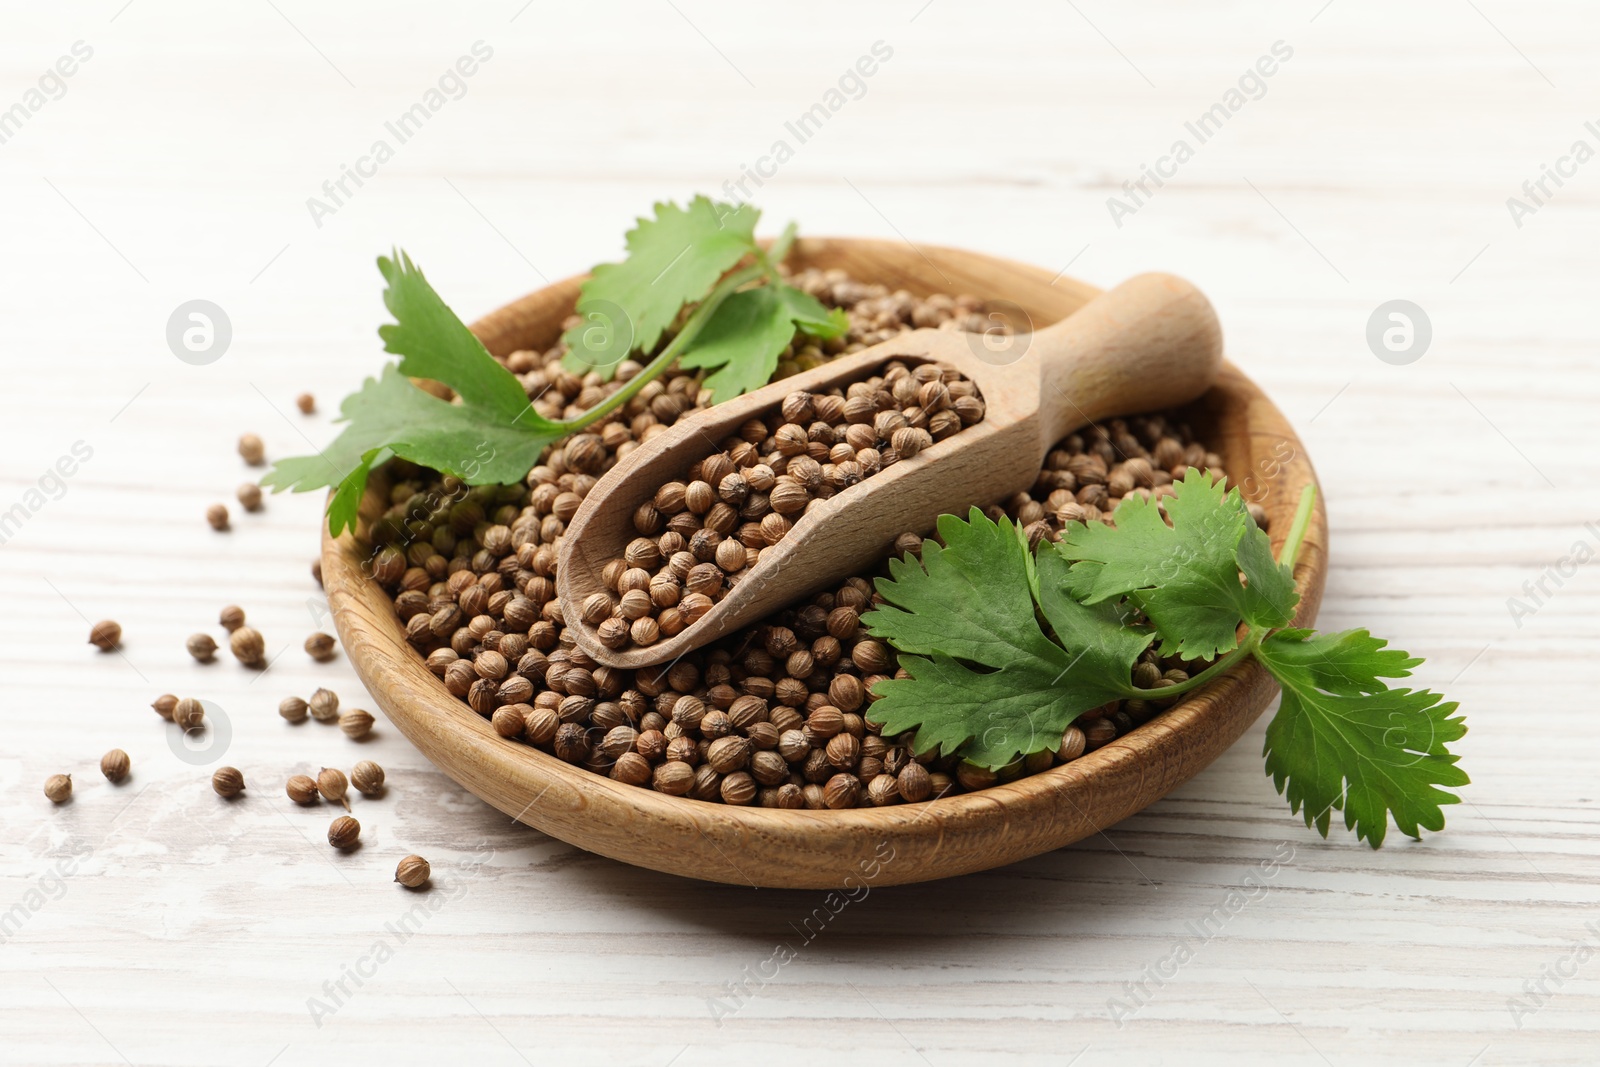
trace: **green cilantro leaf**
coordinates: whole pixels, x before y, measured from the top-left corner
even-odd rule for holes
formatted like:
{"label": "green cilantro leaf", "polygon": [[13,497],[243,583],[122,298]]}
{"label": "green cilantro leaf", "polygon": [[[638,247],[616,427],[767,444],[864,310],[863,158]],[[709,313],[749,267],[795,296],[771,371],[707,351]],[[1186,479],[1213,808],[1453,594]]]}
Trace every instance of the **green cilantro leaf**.
{"label": "green cilantro leaf", "polygon": [[[1137,496],[1123,500],[1114,513],[1115,528],[1099,524],[1071,524],[1057,549],[1074,564],[1069,577],[1071,595],[1090,604],[1126,595],[1146,614],[1162,639],[1161,655],[1205,660],[1238,647],[1237,628],[1242,620],[1253,627],[1270,628],[1288,623],[1298,599],[1288,570],[1273,561],[1268,537],[1250,519],[1237,490],[1230,493],[1199,471],[1191,471],[1175,488],[1166,505],[1169,527],[1155,501]],[[1249,578],[1248,586],[1239,580],[1242,568]]]}
{"label": "green cilantro leaf", "polygon": [[657,203],[654,219],[640,219],[626,237],[627,257],[620,263],[598,265],[584,284],[575,311],[584,320],[564,335],[569,351],[562,364],[579,375],[593,369],[609,380],[618,364],[633,350],[651,352],[686,303],[703,300],[721,276],[742,258],[756,250],[753,233],[760,212],[746,204],[735,206],[715,203],[704,196],[696,196],[685,209],[671,203]]}
{"label": "green cilantro leaf", "polygon": [[735,293],[724,301],[688,346],[678,365],[685,369],[722,368],[705,379],[704,386],[713,390],[713,403],[719,403],[768,384],[777,367],[780,354],[794,339],[797,326],[814,336],[829,337],[840,335],[849,326],[841,311],[832,314],[810,295],[785,284],[771,284]]}
{"label": "green cilantro leaf", "polygon": [[[1132,693],[1131,667],[1153,636],[1127,628],[1110,605],[1092,609],[1052,593],[1043,613],[1055,632],[1055,640],[1042,629],[1030,589],[1028,548],[1019,528],[1010,522],[995,523],[974,508],[966,521],[943,515],[937,525],[945,546],[926,540],[920,565],[912,559],[892,561],[890,578],[878,580],[878,590],[887,602],[862,617],[869,632],[895,646],[909,678],[882,681],[875,686],[872,716],[889,735],[916,728],[917,750],[958,751],[970,761],[996,770],[1021,756],[1059,744],[1061,733],[1083,712]],[[1043,561],[1040,586],[1059,585],[1067,565]]]}
{"label": "green cilantro leaf", "polygon": [[397,365],[390,364],[377,379],[368,378],[359,391],[343,399],[340,420],[349,424],[319,455],[279,460],[261,483],[278,491],[288,489],[300,491],[338,485],[329,509],[329,528],[336,535],[345,528],[354,528],[360,497],[371,467],[393,455],[457,476],[470,484],[518,483],[535,464],[545,448],[568,431],[539,419],[554,430],[528,429],[511,419],[495,418],[475,406],[445,402],[416,387]]}
{"label": "green cilantro leaf", "polygon": [[1375,848],[1383,843],[1390,815],[1403,833],[1417,839],[1420,827],[1436,831],[1445,825],[1441,806],[1459,802],[1459,797],[1440,788],[1465,786],[1470,781],[1446,746],[1466,733],[1464,719],[1452,716],[1458,705],[1429,690],[1389,689],[1380,679],[1407,676],[1418,661],[1362,630],[1315,636],[1304,630],[1287,630],[1268,636],[1255,653],[1282,686],[1281,707],[1266,731],[1266,770],[1294,810],[1326,837],[1332,809],[1342,810],[1346,826]]}

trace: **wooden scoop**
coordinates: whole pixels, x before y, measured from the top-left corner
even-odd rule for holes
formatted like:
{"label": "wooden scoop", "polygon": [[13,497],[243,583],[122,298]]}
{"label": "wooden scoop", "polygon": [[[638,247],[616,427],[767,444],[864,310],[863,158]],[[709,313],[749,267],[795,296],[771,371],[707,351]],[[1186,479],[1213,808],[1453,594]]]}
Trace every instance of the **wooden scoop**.
{"label": "wooden scoop", "polygon": [[[930,533],[939,515],[992,504],[1032,487],[1048,451],[1067,434],[1104,418],[1176,406],[1196,399],[1210,387],[1221,363],[1221,329],[1209,301],[1186,280],[1154,272],[1134,277],[1045,330],[1009,336],[997,347],[987,335],[922,328],[684,418],[625,456],[589,492],[567,529],[558,561],[557,590],[578,645],[598,663],[631,670],[665,662],[753,622],[794,600],[878,564],[901,532]],[[678,634],[649,646],[611,650],[601,643],[595,629],[578,618],[577,606],[595,592],[607,592],[600,571],[637,535],[631,517],[663,483],[680,478],[750,418],[764,415],[795,389],[817,392],[863,380],[894,359],[946,362],[974,382],[987,408],[984,419],[812,507],[708,613]]]}

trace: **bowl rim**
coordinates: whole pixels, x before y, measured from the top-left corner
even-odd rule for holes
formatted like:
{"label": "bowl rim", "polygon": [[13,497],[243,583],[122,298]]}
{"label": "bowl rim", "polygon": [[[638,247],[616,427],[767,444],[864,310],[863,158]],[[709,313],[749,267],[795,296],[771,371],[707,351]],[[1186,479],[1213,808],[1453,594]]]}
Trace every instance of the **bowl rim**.
{"label": "bowl rim", "polygon": [[[881,885],[945,877],[1013,862],[1091,835],[1152,803],[1211,763],[1252,724],[1276,692],[1270,677],[1253,661],[1212,681],[1148,722],[1069,763],[1003,784],[920,803],[821,811],[774,809],[699,801],[627,785],[495,733],[487,720],[451,694],[407,640],[387,593],[363,574],[364,555],[351,532],[334,539],[323,526],[322,573],[336,627],[352,663],[386,717],[447,775],[512,818],[587,850],[668,873],[733,884],[838,887],[852,877]],[[1231,363],[1225,363],[1216,385],[1198,404],[1196,418],[1230,416],[1246,420],[1228,431],[1253,459],[1267,443],[1291,449],[1272,474],[1269,529],[1278,548],[1301,486],[1317,482],[1309,458],[1276,406]],[[496,355],[549,343],[587,275],[576,275],[535,291],[483,318],[471,327]],[[1026,264],[958,249],[916,245],[914,252],[942,275],[980,276],[1026,290],[1035,302],[1056,294],[1055,311],[1088,301],[1099,289]],[[845,260],[882,265],[890,276],[919,273],[901,242],[819,237],[798,240],[790,260],[803,266]],[[1320,602],[1326,571],[1326,522],[1321,493],[1294,571],[1301,599],[1294,625],[1310,625]],[[362,500],[361,532],[382,512],[388,480],[376,471]]]}

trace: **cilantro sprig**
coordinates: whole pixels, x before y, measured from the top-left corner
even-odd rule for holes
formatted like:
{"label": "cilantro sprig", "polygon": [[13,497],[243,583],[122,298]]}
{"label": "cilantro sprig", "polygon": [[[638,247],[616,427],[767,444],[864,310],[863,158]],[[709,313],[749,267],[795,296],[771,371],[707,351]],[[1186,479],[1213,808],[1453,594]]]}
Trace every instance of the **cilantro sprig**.
{"label": "cilantro sprig", "polygon": [[[519,380],[492,356],[434,290],[409,257],[401,250],[377,261],[386,283],[384,302],[395,321],[379,328],[386,352],[401,356],[340,403],[340,435],[318,454],[280,460],[261,482],[275,491],[334,488],[328,507],[329,529],[335,534],[354,526],[370,470],[396,456],[453,475],[472,486],[520,482],[550,444],[606,419],[673,365],[704,372],[715,403],[765,385],[775,372],[782,352],[801,334],[821,340],[841,336],[849,325],[844,315],[785,282],[777,268],[796,236],[792,223],[767,251],[753,237],[760,211],[695,197],[686,207],[661,202],[626,235],[627,257],[620,263],[598,265],[583,286],[575,309],[580,321],[562,337],[569,349],[562,362],[568,370],[611,380],[623,359],[648,356],[648,364],[602,402],[572,419],[554,420],[538,414]],[[448,387],[456,398],[449,402],[412,386],[411,378],[429,379]]]}
{"label": "cilantro sprig", "polygon": [[[1292,565],[1310,520],[1314,492],[1308,487],[1279,558],[1273,558],[1269,539],[1250,519],[1241,496],[1194,470],[1176,486],[1164,509],[1138,496],[1124,501],[1114,514],[1115,526],[1071,523],[1059,544],[1044,542],[1031,554],[1021,527],[972,510],[967,519],[940,517],[937,541],[925,540],[920,559],[895,560],[877,586],[884,602],[862,618],[867,630],[894,647],[907,677],[878,682],[871,714],[888,735],[915,730],[915,748],[953,753],[994,771],[1035,751],[1056,747],[1064,729],[1088,711],[1120,699],[1160,700],[1182,695],[1253,657],[1283,688],[1279,710],[1267,730],[1264,756],[1273,784],[1308,825],[1326,837],[1333,811],[1342,811],[1346,827],[1375,848],[1382,845],[1390,820],[1409,836],[1444,827],[1442,806],[1459,801],[1448,789],[1469,784],[1448,746],[1467,732],[1456,705],[1433,691],[1390,687],[1422,662],[1360,629],[1324,635],[1289,626],[1297,602]],[[1152,644],[1162,657],[1216,661],[1183,683],[1143,690],[1132,683],[1132,667]]]}

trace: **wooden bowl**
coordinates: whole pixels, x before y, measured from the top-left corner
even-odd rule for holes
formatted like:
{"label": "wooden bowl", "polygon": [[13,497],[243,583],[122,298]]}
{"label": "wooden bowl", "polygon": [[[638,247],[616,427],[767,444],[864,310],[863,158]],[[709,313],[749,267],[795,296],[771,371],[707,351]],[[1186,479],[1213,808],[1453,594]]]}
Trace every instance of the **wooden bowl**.
{"label": "wooden bowl", "polygon": [[[831,888],[910,883],[984,870],[1065,846],[1106,828],[1148,806],[1207,766],[1244,733],[1274,696],[1274,682],[1254,661],[1214,681],[1136,730],[1075,761],[1005,785],[918,804],[839,811],[779,810],[701,802],[622,784],[495,733],[487,721],[450,694],[407,641],[388,595],[364,575],[361,543],[348,534],[323,542],[323,577],[340,637],[358,674],[391,722],[443,771],[471,792],[518,820],[580,848],[647,868],[699,879],[764,887]],[[854,277],[923,295],[939,291],[1005,302],[1041,326],[1074,312],[1098,290],[1034,267],[970,252],[873,240],[817,238],[799,240],[789,260],[797,267],[844,268]],[[1233,482],[1265,508],[1275,548],[1286,533],[1302,489],[1316,480],[1311,463],[1281,412],[1237,368],[1226,363],[1217,385],[1185,415],[1222,458]],[[534,292],[486,317],[472,328],[495,355],[552,345],[584,279],[575,276]],[[1320,500],[1297,561],[1298,625],[1310,625],[1316,616],[1326,576],[1326,523]],[[378,471],[363,500],[363,528],[383,511],[389,488]]]}

